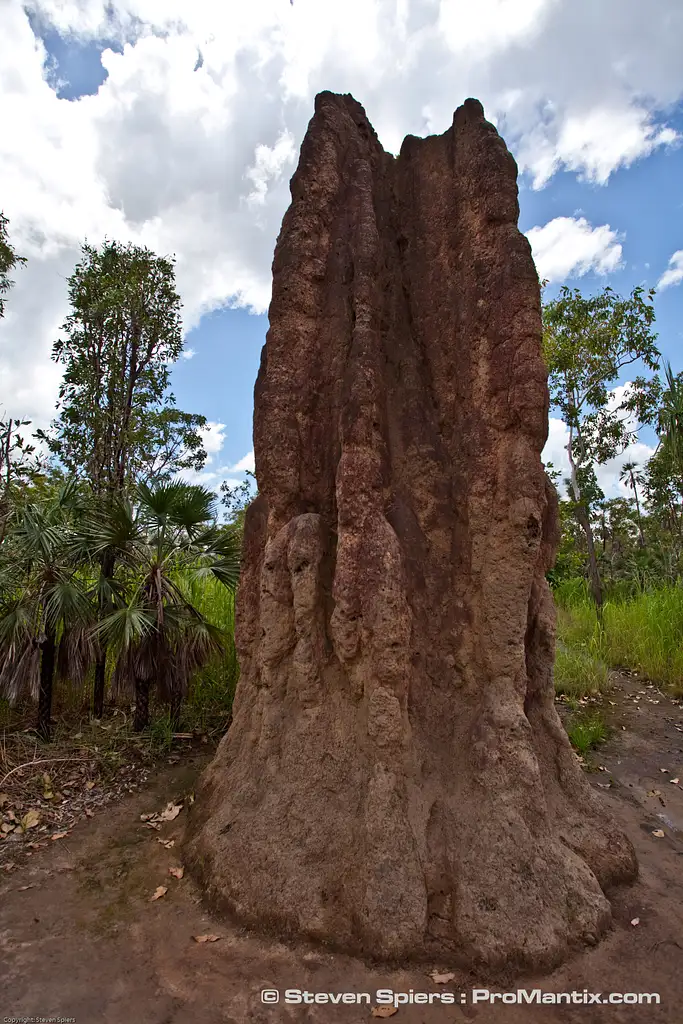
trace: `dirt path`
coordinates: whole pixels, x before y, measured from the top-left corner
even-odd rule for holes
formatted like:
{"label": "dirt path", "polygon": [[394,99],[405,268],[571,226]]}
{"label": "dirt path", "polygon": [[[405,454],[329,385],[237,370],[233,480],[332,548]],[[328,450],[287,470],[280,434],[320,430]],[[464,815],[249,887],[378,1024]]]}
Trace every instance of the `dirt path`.
{"label": "dirt path", "polygon": [[[71,835],[36,853],[27,863],[0,879],[0,970],[3,1019],[61,1017],[82,1024],[195,1024],[204,1020],[232,1024],[298,1021],[359,1023],[371,1019],[371,1005],[307,1005],[262,1005],[261,989],[297,989],[323,993],[368,993],[374,1006],[378,988],[404,992],[467,992],[468,1003],[420,1005],[401,1006],[393,1019],[399,1024],[442,1024],[475,1020],[480,1024],[649,1021],[683,1023],[683,785],[669,781],[683,776],[683,708],[635,679],[624,677],[606,709],[615,726],[615,735],[594,760],[603,767],[589,776],[635,843],[641,866],[640,880],[615,898],[615,928],[605,940],[545,979],[520,979],[510,987],[547,991],[660,993],[660,1006],[470,1004],[475,979],[459,974],[439,985],[421,970],[381,971],[350,958],[267,942],[208,916],[191,879],[170,877],[168,868],[181,865],[184,811],[156,831],[139,817],[189,795],[206,755],[165,769],[147,789],[79,824]],[[221,941],[197,943],[192,936],[218,934]],[[158,885],[168,887],[162,898],[149,902]],[[448,963],[433,966],[448,973]]]}

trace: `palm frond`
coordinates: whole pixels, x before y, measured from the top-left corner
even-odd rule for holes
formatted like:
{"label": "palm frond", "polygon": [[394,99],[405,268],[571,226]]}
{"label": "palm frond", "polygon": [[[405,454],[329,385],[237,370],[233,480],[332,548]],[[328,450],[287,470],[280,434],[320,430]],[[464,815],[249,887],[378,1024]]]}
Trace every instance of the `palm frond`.
{"label": "palm frond", "polygon": [[53,584],[46,588],[44,598],[44,604],[46,620],[49,625],[56,630],[61,624],[85,624],[94,618],[94,609],[86,591],[78,580],[72,576],[63,576],[57,578]]}
{"label": "palm frond", "polygon": [[155,617],[141,604],[136,599],[123,608],[117,610],[105,617],[93,631],[93,636],[101,643],[114,648],[118,655],[133,648],[155,628]]}

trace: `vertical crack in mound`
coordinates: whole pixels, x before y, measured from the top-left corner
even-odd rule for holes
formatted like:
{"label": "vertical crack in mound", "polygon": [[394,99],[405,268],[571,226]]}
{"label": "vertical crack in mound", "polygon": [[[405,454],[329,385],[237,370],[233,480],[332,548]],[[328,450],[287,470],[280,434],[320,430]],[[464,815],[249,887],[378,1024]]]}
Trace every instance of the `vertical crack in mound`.
{"label": "vertical crack in mound", "polygon": [[211,895],[246,923],[389,959],[443,955],[467,965],[546,967],[559,961],[578,943],[595,941],[611,922],[605,888],[636,875],[635,854],[583,779],[553,703],[554,608],[545,577],[559,543],[556,497],[544,474],[540,454],[547,438],[549,397],[542,356],[539,284],[528,242],[518,230],[517,165],[476,100],[465,101],[444,136],[406,139],[397,159],[384,152],[360,105],[350,97],[321,93],[304,141],[274,259],[270,325],[255,391],[254,442],[260,496],[247,513],[237,627],[241,672],[232,723],[198,792],[188,855]]}

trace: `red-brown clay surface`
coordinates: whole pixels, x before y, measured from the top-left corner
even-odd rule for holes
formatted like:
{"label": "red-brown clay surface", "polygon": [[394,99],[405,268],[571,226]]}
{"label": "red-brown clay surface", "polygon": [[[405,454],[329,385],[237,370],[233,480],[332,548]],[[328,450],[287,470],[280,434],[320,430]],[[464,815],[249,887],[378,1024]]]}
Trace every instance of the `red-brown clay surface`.
{"label": "red-brown clay surface", "polygon": [[[178,881],[168,875],[168,867],[183,863],[180,846],[186,811],[157,831],[148,829],[139,817],[191,792],[205,759],[165,769],[147,789],[77,825],[70,836],[37,853],[10,873],[0,872],[0,964],[2,1016],[74,1016],[78,1024],[275,1024],[290,1022],[357,1024],[372,1020],[367,1006],[263,1007],[259,993],[263,987],[296,988],[327,992],[374,992],[380,987],[428,991],[473,984],[475,980],[457,972],[448,986],[435,985],[425,973],[435,967],[451,971],[448,961],[436,961],[421,970],[378,971],[354,959],[300,946],[290,947],[235,929],[203,910],[198,889],[188,875]],[[619,1024],[679,1024],[683,1017],[683,837],[657,816],[662,812],[678,830],[683,830],[683,791],[667,779],[683,777],[683,730],[683,709],[634,679],[621,679],[614,706],[604,703],[616,729],[613,739],[590,760],[608,769],[587,774],[601,805],[608,807],[635,844],[641,868],[639,881],[615,895],[613,928],[597,947],[579,955],[549,976],[519,979],[509,984],[558,992],[568,990],[660,992],[660,1006],[528,1006],[402,1007],[391,1020],[399,1024],[446,1024],[474,1021],[478,1024]],[[220,934],[219,942],[198,945],[192,935]],[[148,899],[159,885],[169,887],[165,896],[152,904]],[[176,846],[167,850],[156,840],[176,837]],[[662,840],[650,835],[658,827],[666,833]],[[660,791],[666,806],[647,792]],[[608,790],[597,788],[612,780],[617,784]]]}
{"label": "red-brown clay surface", "polygon": [[548,389],[541,349],[540,288],[528,241],[518,229],[516,164],[476,99],[464,102],[445,135],[406,139],[397,158],[384,152],[362,108],[352,97],[318,95],[275,252],[270,325],[255,391],[254,443],[259,495],[246,516],[243,575],[238,596],[236,634],[241,670],[232,727],[198,790],[188,863],[209,894],[247,924],[322,941],[343,951],[403,959],[446,955],[464,966],[547,968],[600,937],[611,921],[605,889],[635,876],[634,851],[581,776],[553,706],[554,608],[545,576],[558,540],[556,497],[540,462],[548,427]]}

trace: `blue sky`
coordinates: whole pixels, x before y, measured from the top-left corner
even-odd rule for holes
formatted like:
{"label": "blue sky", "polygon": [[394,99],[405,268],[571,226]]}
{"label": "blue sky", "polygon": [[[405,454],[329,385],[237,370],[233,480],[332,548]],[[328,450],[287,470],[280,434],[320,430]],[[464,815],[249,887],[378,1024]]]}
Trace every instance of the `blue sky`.
{"label": "blue sky", "polygon": [[[265,333],[272,251],[314,94],[322,88],[351,92],[363,103],[385,146],[395,152],[404,134],[446,130],[454,109],[468,95],[479,95],[520,163],[521,230],[529,233],[541,275],[591,292],[608,284],[620,292],[657,285],[677,252],[682,269],[656,297],[658,343],[676,371],[683,368],[683,72],[677,41],[683,38],[683,11],[666,6],[655,23],[635,0],[604,0],[599,11],[587,0],[482,0],[476,16],[458,0],[349,0],[342,11],[307,0],[260,0],[239,10],[200,0],[151,5],[145,0],[80,0],[72,5],[59,0],[7,0],[0,12],[0,101],[10,126],[0,143],[0,205],[9,216],[17,248],[27,256],[0,331],[0,406],[43,424],[49,417],[59,379],[48,352],[66,310],[66,282],[84,238],[119,237],[178,255],[178,283],[186,313],[188,355],[173,370],[173,386],[180,408],[204,414],[214,425],[205,482],[216,487],[224,477],[239,479],[249,462],[253,388]],[[552,420],[547,456],[562,464],[563,426]],[[618,493],[618,461],[603,470],[603,486]],[[647,459],[654,438],[647,434],[633,455]]]}

